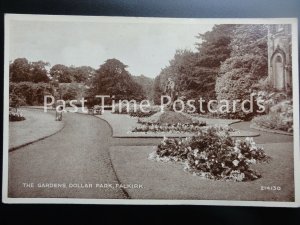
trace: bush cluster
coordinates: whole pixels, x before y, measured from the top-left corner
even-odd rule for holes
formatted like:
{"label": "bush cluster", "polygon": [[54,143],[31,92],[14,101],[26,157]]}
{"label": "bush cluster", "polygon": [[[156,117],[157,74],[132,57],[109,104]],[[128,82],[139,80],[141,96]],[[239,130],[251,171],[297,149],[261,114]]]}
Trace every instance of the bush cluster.
{"label": "bush cluster", "polygon": [[52,88],[49,83],[42,83],[22,82],[16,83],[10,82],[10,88],[9,86],[10,95],[9,93],[10,99],[10,106],[15,107],[21,106],[24,105],[43,105],[45,95],[49,95],[53,92]]}
{"label": "bush cluster", "polygon": [[129,115],[133,117],[149,117],[158,112],[156,111],[143,112],[140,110],[135,111],[137,112],[129,112]]}
{"label": "bush cluster", "polygon": [[280,130],[292,133],[293,131],[293,106],[292,101],[287,100],[283,100],[285,101],[282,101],[277,104],[270,107],[270,111],[269,114],[264,115],[256,117],[252,120],[252,123],[259,127],[276,130]]}

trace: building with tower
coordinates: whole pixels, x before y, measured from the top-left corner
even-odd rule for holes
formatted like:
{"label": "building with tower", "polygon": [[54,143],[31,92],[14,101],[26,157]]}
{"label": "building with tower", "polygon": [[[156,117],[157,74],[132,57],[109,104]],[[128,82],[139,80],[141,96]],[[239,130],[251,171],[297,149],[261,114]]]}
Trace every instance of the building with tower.
{"label": "building with tower", "polygon": [[291,25],[287,24],[278,24],[274,25],[269,25],[268,36],[268,65],[269,71],[268,77],[270,84],[278,91],[288,92],[292,91],[292,46],[291,39],[292,41],[291,29]]}

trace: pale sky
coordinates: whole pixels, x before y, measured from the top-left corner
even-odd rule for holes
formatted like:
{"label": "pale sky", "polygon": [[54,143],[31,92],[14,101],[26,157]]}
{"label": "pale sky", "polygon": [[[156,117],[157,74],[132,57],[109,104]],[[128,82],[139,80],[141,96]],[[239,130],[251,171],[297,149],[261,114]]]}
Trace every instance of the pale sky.
{"label": "pale sky", "polygon": [[9,59],[13,60],[17,58],[24,57],[31,61],[44,60],[52,65],[59,64],[80,66],[84,65],[91,66],[96,69],[109,58],[116,58],[128,66],[127,70],[133,75],[138,75],[143,74],[152,78],[158,75],[161,69],[166,66],[173,57],[176,49],[186,49],[195,50],[195,43],[199,40],[195,37],[200,33],[204,33],[212,28],[213,24],[181,24],[155,23],[114,23],[97,21],[97,22],[83,21],[85,22],[53,21],[23,21],[18,20],[10,22],[9,37],[10,42],[9,49]]}

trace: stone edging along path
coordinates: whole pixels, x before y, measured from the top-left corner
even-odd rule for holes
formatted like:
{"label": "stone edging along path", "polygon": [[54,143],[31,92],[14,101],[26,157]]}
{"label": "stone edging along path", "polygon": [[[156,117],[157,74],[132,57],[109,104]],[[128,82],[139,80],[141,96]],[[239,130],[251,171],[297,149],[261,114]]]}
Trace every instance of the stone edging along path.
{"label": "stone edging along path", "polygon": [[279,130],[274,130],[260,127],[252,123],[250,124],[250,128],[257,130],[266,132],[271,133],[279,134],[284,135],[293,136],[293,133],[291,133]]}
{"label": "stone edging along path", "polygon": [[[11,152],[17,150],[21,148],[39,141],[43,140],[56,134],[63,130],[65,126],[66,125],[64,121],[61,121],[61,123],[62,125],[50,131],[52,132],[48,133],[45,133],[44,135],[31,138],[28,138],[28,140],[24,140],[24,142],[20,144],[18,144],[12,147],[9,147],[9,152]],[[22,107],[21,110],[23,109],[34,110],[41,110],[41,108],[29,107]],[[56,122],[54,121],[55,117],[53,117],[53,122]]]}

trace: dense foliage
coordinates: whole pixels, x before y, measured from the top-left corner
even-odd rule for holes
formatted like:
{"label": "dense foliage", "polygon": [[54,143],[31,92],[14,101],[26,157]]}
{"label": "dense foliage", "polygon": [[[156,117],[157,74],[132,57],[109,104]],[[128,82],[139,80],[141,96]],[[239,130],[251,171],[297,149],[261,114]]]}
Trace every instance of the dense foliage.
{"label": "dense foliage", "polygon": [[22,82],[16,83],[10,82],[9,93],[10,91],[10,100],[9,102],[11,107],[16,107],[24,105],[42,105],[44,101],[44,95],[51,95],[53,92],[53,90],[49,83],[40,83],[26,82]]}
{"label": "dense foliage", "polygon": [[[90,88],[88,95],[90,96],[103,95],[107,95],[114,96],[114,100],[125,100],[123,99],[132,100],[132,99],[139,100],[143,100],[145,97],[142,87],[136,82],[134,80],[130,74],[126,69],[127,66],[123,64],[123,63],[116,59],[108,59],[105,63],[101,65],[99,69],[96,72],[95,76],[92,80]],[[107,104],[111,103],[111,99],[108,99]]]}
{"label": "dense foliage", "polygon": [[154,79],[152,79],[143,75],[139,75],[141,76],[133,76],[134,81],[137,83],[141,86],[146,98],[149,100],[153,100],[153,87]]}
{"label": "dense foliage", "polygon": [[[163,68],[160,73],[155,79],[153,87],[154,93],[154,102],[160,104],[160,96],[165,93],[164,87],[169,76],[176,82],[176,89],[178,96],[184,99],[192,99],[197,100],[200,96],[207,101],[212,99],[223,100],[234,100],[238,99],[242,101],[249,98],[255,87],[266,78],[268,73],[267,52],[267,26],[263,25],[215,25],[212,30],[198,36],[199,41],[196,52],[185,50],[177,50],[173,58],[167,67]],[[230,118],[251,119],[255,114],[242,112],[240,105],[234,113],[231,104],[228,114],[218,115],[219,117]],[[206,111],[206,104],[204,103],[202,108]]]}
{"label": "dense foliage", "polygon": [[46,67],[49,66],[49,63],[41,61],[34,62],[30,62],[25,58],[18,58],[11,62],[9,68],[9,73],[10,81],[13,82],[32,82],[36,83],[41,82],[48,82],[51,80],[50,79],[47,73]]}
{"label": "dense foliage", "polygon": [[95,69],[89,66],[82,66],[78,67],[72,66],[67,66],[60,64],[55,64],[50,70],[50,74],[52,78],[60,83],[72,83],[70,82],[84,83],[88,84],[95,74]]}
{"label": "dense foliage", "polygon": [[170,62],[168,66],[162,69],[160,75],[155,79],[154,86],[154,99],[156,103],[159,103],[161,94],[164,93],[164,86],[168,78],[171,77],[176,82],[177,90],[180,96],[184,96],[188,99],[197,99],[201,96],[206,99],[213,99],[215,96],[214,86],[215,88],[215,81],[219,71],[220,64],[230,56],[230,49],[229,45],[231,40],[232,33],[235,26],[233,25],[216,25],[212,30],[198,36],[199,43],[196,43],[198,47],[196,52],[192,52],[187,50],[177,50],[173,58]]}
{"label": "dense foliage", "polygon": [[[255,85],[262,79],[266,78],[268,74],[267,49],[267,29],[265,25],[237,25],[234,31],[230,45],[231,49],[231,55],[221,65],[215,88],[218,100],[227,99],[231,100],[238,99],[242,101],[248,99],[253,91],[253,85]],[[236,111],[227,116],[232,117],[248,119],[255,115],[255,113],[245,114],[239,106]]]}
{"label": "dense foliage", "polygon": [[276,104],[271,107],[268,114],[255,117],[252,121],[253,124],[259,127],[268,129],[285,131],[291,133],[293,132],[293,105],[291,100],[284,100]]}

